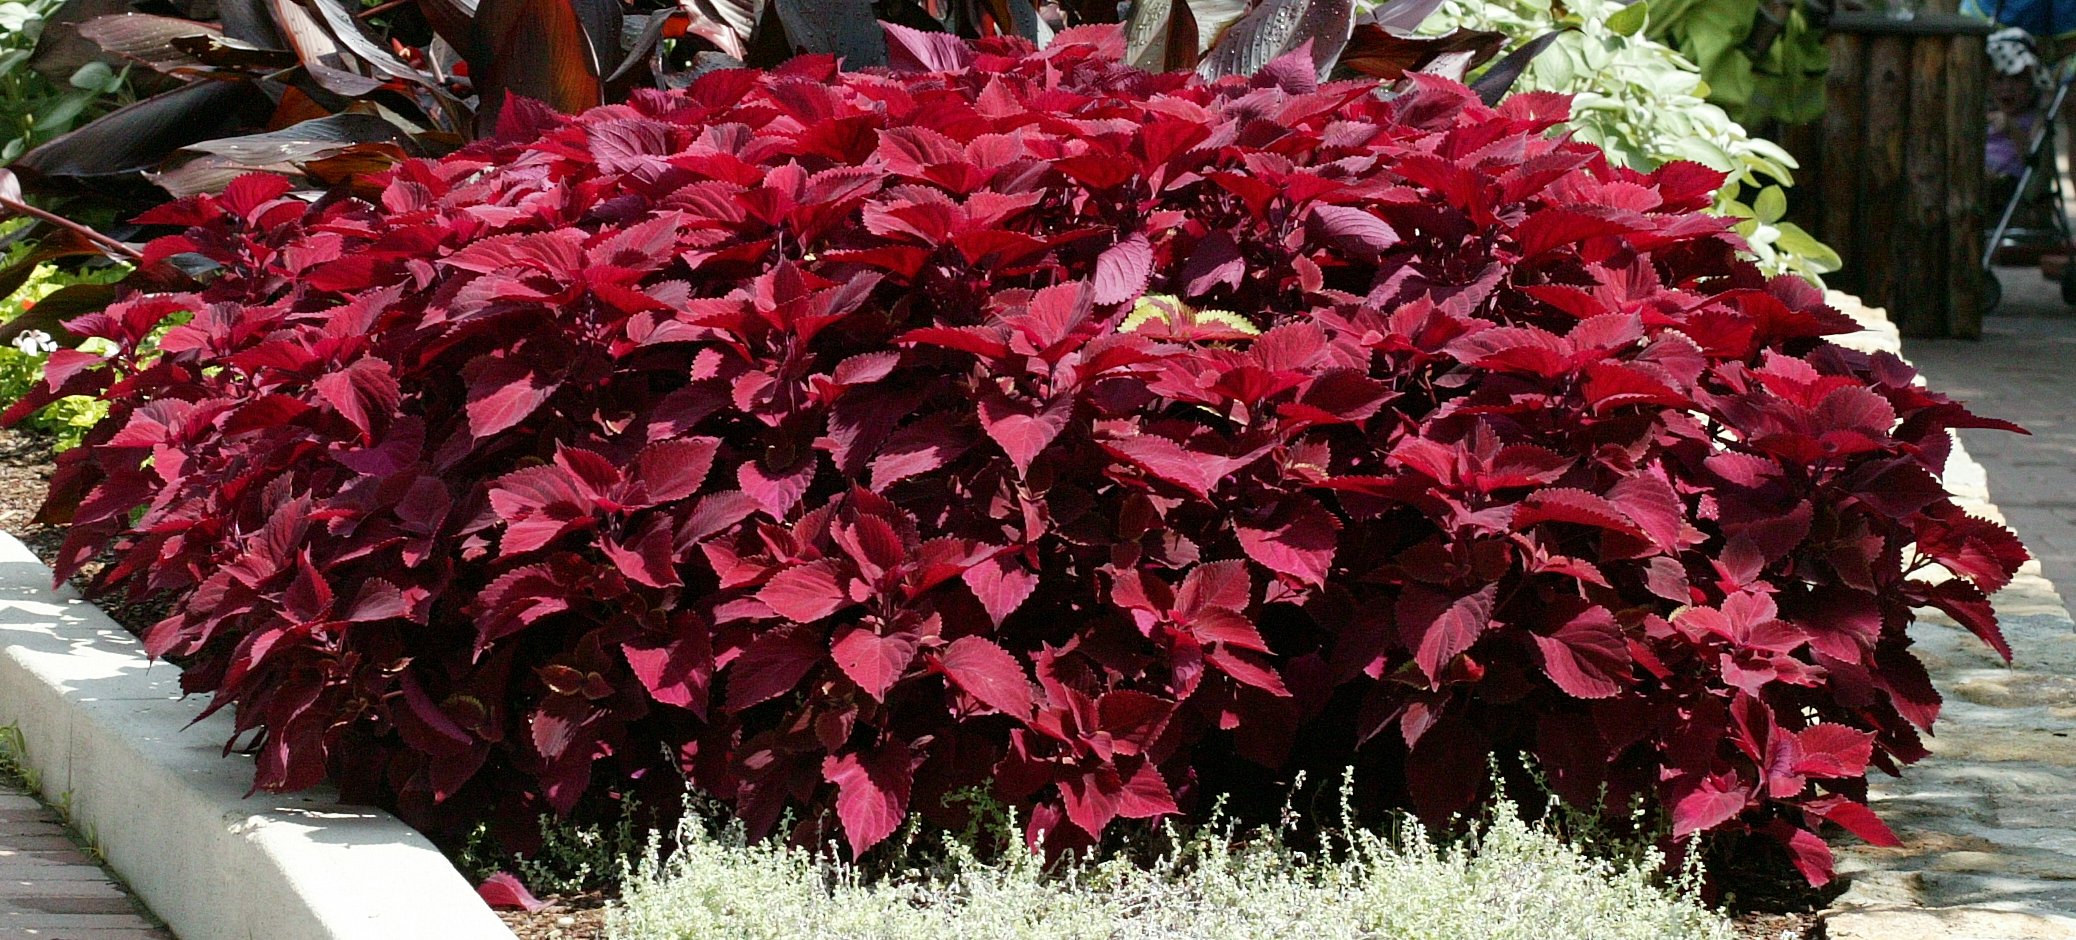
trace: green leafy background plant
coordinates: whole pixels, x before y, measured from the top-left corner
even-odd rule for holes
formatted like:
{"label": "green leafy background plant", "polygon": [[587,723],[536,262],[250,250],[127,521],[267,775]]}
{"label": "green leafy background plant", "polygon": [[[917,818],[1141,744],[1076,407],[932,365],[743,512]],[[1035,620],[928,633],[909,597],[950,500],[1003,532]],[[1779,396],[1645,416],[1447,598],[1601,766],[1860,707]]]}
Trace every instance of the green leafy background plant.
{"label": "green leafy background plant", "polygon": [[[1654,39],[1672,46],[1698,65],[1708,87],[1708,99],[1726,110],[1737,121],[1748,124],[1770,121],[1802,124],[1823,114],[1825,100],[1825,76],[1830,65],[1823,30],[1814,24],[1800,3],[1762,3],[1758,0],[1654,0],[1649,33]],[[1750,51],[1752,34],[1763,16],[1780,16],[1780,30],[1756,58]]]}
{"label": "green leafy background plant", "polygon": [[[130,270],[124,265],[107,265],[70,271],[49,263],[38,266],[20,290],[0,300],[0,323],[9,322],[55,291],[73,284],[108,284],[121,280]],[[22,427],[53,436],[53,449],[62,452],[78,445],[90,429],[108,413],[106,404],[88,397],[76,396],[58,400],[24,422]],[[41,381],[46,354],[11,344],[0,344],[0,408],[15,402]],[[5,268],[30,248],[25,243],[0,252],[0,268]],[[0,239],[11,232],[12,226],[0,225]],[[164,333],[163,329],[154,334],[153,342]]]}
{"label": "green leafy background plant", "polygon": [[127,67],[117,71],[105,62],[93,61],[78,67],[64,83],[55,82],[34,70],[29,63],[47,18],[62,5],[62,0],[6,0],[0,3],[0,165],[11,161],[34,145],[59,135],[88,120],[130,101]]}
{"label": "green leafy background plant", "polygon": [[1816,282],[1841,264],[1836,252],[1784,217],[1796,161],[1776,143],[1751,135],[1724,110],[1708,101],[1711,91],[1697,66],[1679,51],[1651,38],[1652,20],[1665,0],[1624,4],[1612,0],[1445,0],[1440,11],[1422,25],[1423,32],[1471,26],[1499,31],[1518,43],[1554,30],[1566,30],[1526,71],[1515,87],[1575,95],[1571,125],[1578,139],[1600,146],[1616,161],[1644,171],[1677,159],[1699,162],[1729,175],[1716,200],[1715,211],[1743,220],[1736,226],[1761,266],[1771,273],[1794,273]]}

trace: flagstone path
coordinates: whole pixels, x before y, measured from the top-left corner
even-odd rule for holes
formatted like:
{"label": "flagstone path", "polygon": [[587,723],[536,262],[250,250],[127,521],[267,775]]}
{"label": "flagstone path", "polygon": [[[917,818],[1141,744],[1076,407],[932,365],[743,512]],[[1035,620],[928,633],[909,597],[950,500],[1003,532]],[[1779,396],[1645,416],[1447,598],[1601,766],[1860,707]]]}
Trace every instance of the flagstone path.
{"label": "flagstone path", "polygon": [[[1850,884],[1824,918],[1828,940],[2076,940],[2076,694],[2076,625],[2038,560],[1994,599],[2015,660],[2007,666],[1975,638],[1935,612],[1923,615],[1912,636],[1946,701],[1927,758],[1897,779],[1874,777],[1871,802],[1906,843],[1893,850],[1860,845],[1841,849],[1839,869]],[[1966,432],[1950,463],[1946,482],[1970,512],[2007,521],[2065,583],[2076,584],[2076,514],[2060,512],[2054,503],[2076,498],[2076,320],[2063,320],[2068,342],[2044,342],[2011,318],[1991,318],[1983,344],[1903,342],[1905,356],[1920,362],[1931,384],[1992,414],[2036,428],[2037,436]],[[1853,340],[1859,346],[1897,350],[1899,341],[1879,311],[1855,311],[1872,329]],[[1995,466],[1989,471],[1970,454],[1978,448]]]}

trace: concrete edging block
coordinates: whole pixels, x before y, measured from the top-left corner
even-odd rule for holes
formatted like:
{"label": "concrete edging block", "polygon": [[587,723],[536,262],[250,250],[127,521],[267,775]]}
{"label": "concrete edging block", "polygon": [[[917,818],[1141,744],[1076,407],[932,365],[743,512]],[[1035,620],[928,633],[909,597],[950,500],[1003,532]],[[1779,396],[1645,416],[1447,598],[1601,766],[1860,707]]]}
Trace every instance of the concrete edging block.
{"label": "concrete edging block", "polygon": [[174,666],[148,661],[134,637],[68,588],[51,590],[51,572],[15,537],[0,532],[0,724],[16,723],[46,799],[67,805],[77,828],[98,842],[111,866],[182,940],[506,940],[513,935],[429,840],[384,811],[341,805],[329,788],[296,794],[245,796],[252,773],[250,758],[220,753],[233,728],[228,711],[190,725],[201,704],[181,700]]}

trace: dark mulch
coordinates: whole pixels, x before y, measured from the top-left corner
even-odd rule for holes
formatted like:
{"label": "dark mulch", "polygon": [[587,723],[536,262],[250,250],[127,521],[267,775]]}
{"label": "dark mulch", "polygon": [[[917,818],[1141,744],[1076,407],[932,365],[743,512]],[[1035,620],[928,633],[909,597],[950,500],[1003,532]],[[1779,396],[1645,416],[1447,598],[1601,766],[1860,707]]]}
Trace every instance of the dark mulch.
{"label": "dark mulch", "polygon": [[[0,528],[14,534],[48,565],[54,560],[63,540],[63,528],[33,523],[54,466],[48,437],[0,428]],[[1798,894],[1785,882],[1773,885],[1742,883],[1740,896],[1751,899],[1750,910],[1736,916],[1740,940],[1819,940],[1822,934],[1814,912],[1822,906],[1821,901]],[[569,898],[549,898],[549,906],[537,912],[501,911],[499,915],[521,940],[604,940],[606,896],[594,894]],[[166,615],[166,601],[160,597],[133,602],[118,596],[95,599],[110,617],[133,632],[139,632]],[[73,583],[78,587],[100,567],[92,562]]]}
{"label": "dark mulch", "polygon": [[1819,940],[1823,935],[1821,925],[1813,912],[1781,913],[1748,913],[1736,915],[1735,922],[1740,940]]}
{"label": "dark mulch", "polygon": [[0,429],[0,528],[15,535],[48,564],[53,557],[63,538],[60,527],[33,524],[32,520],[41,505],[48,481],[54,467],[48,438],[9,429]]}

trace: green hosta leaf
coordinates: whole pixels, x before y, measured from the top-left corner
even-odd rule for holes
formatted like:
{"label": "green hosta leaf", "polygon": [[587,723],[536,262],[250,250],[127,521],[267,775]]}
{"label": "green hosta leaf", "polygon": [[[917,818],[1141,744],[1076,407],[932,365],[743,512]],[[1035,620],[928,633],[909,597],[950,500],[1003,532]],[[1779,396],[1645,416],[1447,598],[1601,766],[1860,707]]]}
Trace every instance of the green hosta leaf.
{"label": "green hosta leaf", "polygon": [[1761,189],[1753,207],[1757,218],[1761,221],[1768,224],[1776,223],[1785,216],[1788,206],[1784,191],[1779,186],[1767,186]]}
{"label": "green hosta leaf", "polygon": [[1648,4],[1640,0],[1623,8],[1606,19],[1607,28],[1622,36],[1635,36],[1644,28],[1648,17]]}
{"label": "green hosta leaf", "polygon": [[69,84],[78,89],[92,91],[108,90],[117,77],[115,72],[107,63],[96,60],[88,62],[75,71],[69,78]]}
{"label": "green hosta leaf", "polygon": [[54,101],[38,118],[34,128],[40,133],[46,134],[68,130],[97,95],[97,91],[87,90],[68,93]]}
{"label": "green hosta leaf", "polygon": [[1827,273],[1839,270],[1842,266],[1842,259],[1834,249],[1813,237],[1810,233],[1793,223],[1783,222],[1777,226],[1781,230],[1776,244],[1781,250],[1802,257],[1807,267],[1815,273]]}

